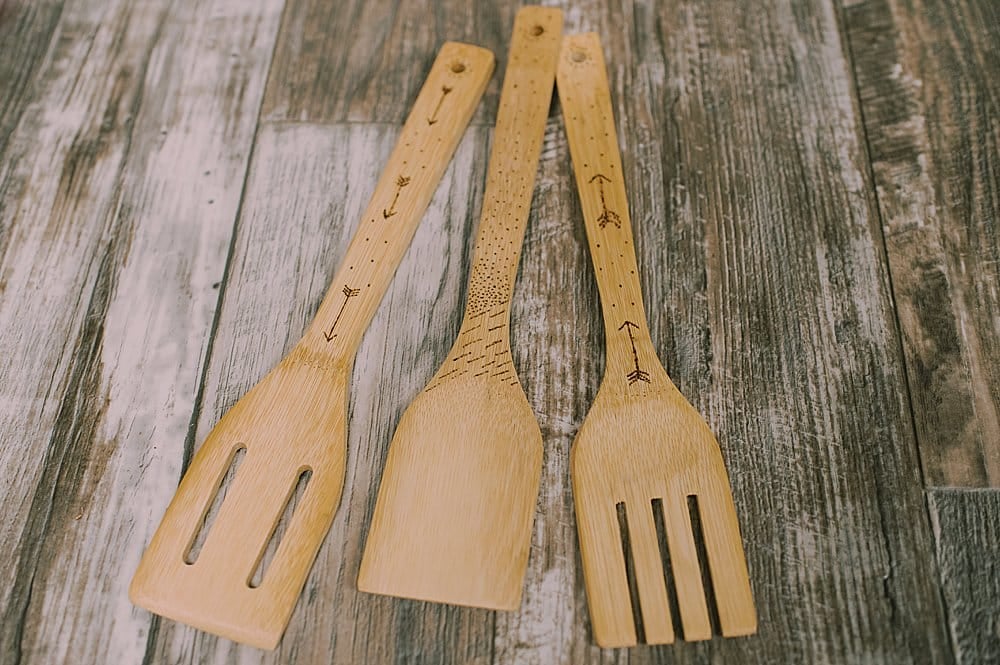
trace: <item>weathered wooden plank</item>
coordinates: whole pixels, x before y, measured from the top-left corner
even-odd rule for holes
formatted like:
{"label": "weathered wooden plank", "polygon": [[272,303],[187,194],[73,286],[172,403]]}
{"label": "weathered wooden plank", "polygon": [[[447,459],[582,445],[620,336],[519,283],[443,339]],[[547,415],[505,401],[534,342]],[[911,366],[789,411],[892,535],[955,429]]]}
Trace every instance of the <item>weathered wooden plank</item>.
{"label": "weathered wooden plank", "polygon": [[104,324],[122,239],[116,237],[113,210],[115,189],[132,132],[131,113],[138,102],[154,42],[162,24],[166,3],[75,2],[62,13],[44,66],[37,72],[32,99],[10,136],[0,168],[0,276],[4,297],[0,298],[0,327],[3,331],[0,364],[0,492],[5,498],[5,511],[0,533],[0,552],[7,563],[0,571],[0,657],[18,662],[24,638],[32,629],[26,622],[35,585],[35,573],[45,534],[54,515],[72,512],[78,492],[88,493],[81,483],[85,460],[105,455],[105,445],[97,442],[95,417],[103,408],[106,395],[99,391]]}
{"label": "weathered wooden plank", "polygon": [[[153,645],[151,662],[383,662],[423,658],[426,662],[489,663],[493,634],[491,613],[357,593],[356,578],[363,544],[389,439],[402,410],[430,378],[457,331],[461,314],[459,304],[469,260],[469,228],[479,202],[486,159],[486,129],[473,129],[462,142],[358,354],[352,380],[347,471],[342,503],[282,642],[275,652],[256,651],[165,621]],[[311,318],[346,247],[399,130],[392,125],[263,124],[259,134],[235,240],[229,276],[204,390],[205,399],[195,438],[198,444],[220,416],[294,344]]]}
{"label": "weathered wooden plank", "polygon": [[4,153],[8,137],[18,122],[31,97],[34,79],[42,65],[63,6],[60,0],[42,2],[24,2],[12,3],[0,2],[0,156]]}
{"label": "weathered wooden plank", "polygon": [[[672,2],[599,4],[567,10],[567,31],[597,28],[606,42],[652,334],[675,381],[719,435],[734,483],[761,617],[761,634],[754,638],[604,652],[591,645],[569,493],[567,449],[601,380],[603,343],[597,299],[560,121],[550,120],[512,314],[515,363],[546,437],[545,470],[522,610],[500,614],[357,594],[354,579],[388,441],[403,409],[435,370],[457,331],[488,140],[485,127],[467,137],[362,348],[354,374],[348,475],[342,506],[282,646],[273,655],[233,645],[130,608],[123,589],[139,551],[171,494],[188,449],[292,345],[319,302],[396,134],[392,126],[264,126],[259,137],[214,346],[206,345],[246,142],[275,13],[221,2],[217,18],[178,28],[193,2],[165,13],[149,4],[68,3],[44,60],[18,75],[35,101],[19,112],[0,171],[0,482],[7,499],[0,547],[16,561],[0,573],[0,662],[148,662],[948,662],[948,623],[959,659],[996,658],[991,627],[997,575],[985,575],[995,539],[996,502],[991,494],[930,497],[949,618],[939,605],[901,368],[853,89],[830,5]],[[997,56],[982,46],[990,8],[959,4],[952,15],[927,0],[929,19],[906,15],[913,34],[934,43],[929,21],[950,16],[943,44],[919,60],[912,34],[904,44],[909,62],[928,68],[896,124],[891,91],[872,107],[855,57],[883,216],[888,208],[879,159],[898,168],[920,211],[919,184],[950,223],[931,259],[946,267],[953,329],[972,326],[982,366],[964,369],[986,392],[943,392],[969,351],[951,352],[946,334],[935,332],[927,423],[918,435],[949,430],[947,394],[979,420],[958,438],[986,445],[980,400],[996,391],[989,282],[995,275],[995,106],[985,74],[940,79],[980,58],[989,72]],[[364,5],[332,11],[304,2],[288,8],[265,106],[274,119],[401,121],[439,42],[456,36],[490,46],[502,57],[514,9]],[[891,143],[919,116],[947,125],[942,138],[925,126],[927,175],[914,176]],[[872,42],[904,6],[850,3],[846,13],[855,52],[859,35]],[[196,431],[185,432],[205,354],[211,359]],[[924,294],[914,291],[915,322],[942,331]],[[886,114],[881,154],[868,109]],[[180,154],[220,166],[175,169]],[[222,138],[192,119],[207,110]],[[491,123],[495,98],[484,103],[478,122]],[[928,86],[947,97],[941,108],[929,103]],[[253,27],[233,17],[267,16]]]}
{"label": "weathered wooden plank", "polygon": [[[741,517],[760,617],[759,636],[628,652],[629,662],[949,662],[951,658],[934,572],[931,533],[922,498],[917,458],[875,207],[848,62],[843,51],[834,7],[829,3],[679,2],[634,5],[634,56],[619,62],[615,52],[608,53],[643,282],[654,339],[676,384],[708,418],[723,447]],[[600,377],[600,362],[580,359],[580,349],[603,348],[592,282],[579,234],[577,252],[550,249],[548,284],[585,279],[588,313],[569,342],[549,330],[548,364],[578,362],[581,374],[571,385],[527,385],[541,419],[574,432]],[[526,611],[505,627],[512,633],[497,651],[506,662],[533,662],[547,639],[574,645],[560,654],[562,662],[591,662],[623,655],[588,647],[583,594],[549,594],[545,613],[535,609],[543,578],[536,571],[528,583]],[[546,576],[566,578],[570,561],[554,536],[565,528],[540,512],[536,552]],[[549,309],[558,321],[569,316],[565,302]],[[559,636],[564,623],[575,622],[572,640]],[[566,292],[549,294],[552,303],[569,298]],[[513,635],[532,636],[522,649]]]}
{"label": "weathered wooden plank", "polygon": [[296,0],[287,5],[264,105],[264,118],[274,121],[284,120],[317,122],[370,121],[402,123],[442,42],[449,40],[468,42],[493,50],[497,58],[497,71],[472,122],[493,123],[516,3],[484,3],[448,2],[431,5],[417,0],[354,0],[332,3],[321,0]]}
{"label": "weathered wooden plank", "polygon": [[[46,529],[20,547],[38,555],[20,574],[32,579],[23,613],[19,650],[24,660],[49,663],[97,662],[139,663],[145,652],[152,616],[131,606],[125,594],[129,578],[179,478],[184,443],[201,378],[201,368],[212,323],[282,5],[280,0],[249,5],[221,0],[188,0],[173,4],[157,30],[147,66],[141,72],[142,98],[132,107],[132,136],[109,222],[111,238],[100,262],[100,276],[91,298],[87,325],[96,327],[87,356],[76,358],[88,363],[71,411],[61,410],[51,446],[67,446],[60,463],[46,469],[33,502],[31,520],[45,520]],[[87,430],[63,432],[77,422],[85,423]],[[49,504],[37,500],[43,491],[54,496]]]}
{"label": "weathered wooden plank", "polygon": [[997,95],[1000,85],[1000,4],[992,0],[939,1],[847,0],[845,11],[847,31],[873,169],[904,350],[925,482],[932,486],[1000,486],[1000,284],[1000,107]]}
{"label": "weathered wooden plank", "polygon": [[937,553],[948,617],[957,662],[962,665],[984,664],[1000,662],[1000,492],[993,490],[932,490],[927,494],[937,547]]}

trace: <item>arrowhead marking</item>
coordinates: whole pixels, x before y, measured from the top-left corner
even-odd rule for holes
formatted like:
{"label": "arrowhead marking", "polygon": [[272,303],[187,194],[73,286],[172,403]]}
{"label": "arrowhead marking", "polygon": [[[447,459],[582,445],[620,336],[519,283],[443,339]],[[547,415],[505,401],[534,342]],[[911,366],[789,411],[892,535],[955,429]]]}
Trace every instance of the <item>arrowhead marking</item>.
{"label": "arrowhead marking", "polygon": [[631,385],[639,381],[650,383],[649,374],[643,370],[637,369],[627,375],[627,379],[630,385]]}

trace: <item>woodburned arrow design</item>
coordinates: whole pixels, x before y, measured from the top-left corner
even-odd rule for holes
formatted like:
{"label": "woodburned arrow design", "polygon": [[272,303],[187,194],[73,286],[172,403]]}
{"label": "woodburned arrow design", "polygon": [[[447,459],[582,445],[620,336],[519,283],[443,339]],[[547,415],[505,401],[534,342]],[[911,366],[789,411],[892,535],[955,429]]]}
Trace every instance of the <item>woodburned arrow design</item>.
{"label": "woodburned arrow design", "polygon": [[639,325],[627,320],[617,329],[620,331],[625,328],[630,340],[635,370],[627,374],[627,379],[630,386],[640,380],[650,384],[650,378],[648,373],[640,368],[638,356],[632,331],[634,329],[638,329]]}
{"label": "woodburned arrow design", "polygon": [[442,86],[441,90],[442,93],[432,115],[427,120],[428,125],[434,125],[438,120],[437,115],[440,110],[446,96],[451,92],[453,88],[448,86]]}
{"label": "woodburned arrow design", "polygon": [[597,181],[599,189],[599,194],[602,207],[602,214],[598,217],[598,221],[600,228],[604,228],[609,223],[614,224],[616,228],[620,228],[621,224],[620,217],[613,211],[609,211],[606,204],[604,188],[604,183],[611,180],[602,174],[598,173],[590,179],[590,183]]}
{"label": "woodburned arrow design", "polygon": [[342,315],[350,298],[357,296],[360,292],[360,288],[354,289],[350,288],[347,284],[341,289],[345,296],[345,298],[331,327],[329,330],[324,332],[324,336],[327,342],[331,342],[337,335],[333,332]]}
{"label": "woodburned arrow design", "polygon": [[396,191],[390,207],[387,209],[383,209],[383,216],[385,220],[396,214],[395,207],[401,192],[401,189],[407,186],[410,182],[410,178],[400,175],[396,181]]}

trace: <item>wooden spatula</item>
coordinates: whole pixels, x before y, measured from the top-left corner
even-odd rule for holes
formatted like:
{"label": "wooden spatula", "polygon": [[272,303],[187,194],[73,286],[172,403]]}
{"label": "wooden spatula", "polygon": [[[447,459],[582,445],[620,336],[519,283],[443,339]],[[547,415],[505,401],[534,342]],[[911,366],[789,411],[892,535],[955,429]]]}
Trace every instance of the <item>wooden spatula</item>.
{"label": "wooden spatula", "polygon": [[[697,504],[723,636],[747,635],[756,632],[756,617],[735,509],[718,443],[703,419],[674,386],[658,359],[650,338],[642,300],[620,157],[601,45],[595,34],[569,36],[563,42],[558,71],[558,89],[602,305],[607,340],[606,371],[599,392],[575,440],[571,454],[571,468],[583,568],[594,635],[599,646],[629,646],[637,644],[619,513],[623,512],[647,643],[673,643],[674,635],[665,582],[664,561],[669,558],[684,636],[688,640],[709,639],[712,633],[689,510],[689,501]],[[657,526],[666,534],[666,551],[661,551]]]}
{"label": "wooden spatula", "polygon": [[[494,69],[493,54],[485,49],[458,43],[444,44],[416,100],[342,264],[310,327],[292,351],[224,415],[197,452],[141,561],[130,586],[131,601],[154,612],[237,641],[268,649],[276,647],[339,502],[344,479],[348,377],[361,339],[452,156]],[[309,480],[259,586],[254,581],[255,570],[298,481],[306,474]],[[230,464],[240,450],[246,453],[194,562],[191,548]]]}
{"label": "wooden spatula", "polygon": [[509,342],[510,302],[527,219],[553,85],[561,32],[560,10],[527,6],[517,13],[497,119],[464,320],[457,340],[440,370],[404,413],[391,443],[357,584],[362,591],[495,609],[515,609],[519,604],[541,469],[541,433],[512,365]]}

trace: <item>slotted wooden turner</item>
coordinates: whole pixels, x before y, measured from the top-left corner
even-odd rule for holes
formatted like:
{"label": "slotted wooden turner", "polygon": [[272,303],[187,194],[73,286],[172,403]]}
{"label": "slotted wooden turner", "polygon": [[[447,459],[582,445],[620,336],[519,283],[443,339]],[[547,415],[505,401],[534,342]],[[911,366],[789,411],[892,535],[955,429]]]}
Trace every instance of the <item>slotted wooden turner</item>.
{"label": "slotted wooden turner", "polygon": [[[291,352],[224,415],[195,455],[143,557],[130,586],[131,601],[154,612],[237,641],[270,650],[277,645],[340,500],[344,477],[348,378],[359,343],[401,259],[488,82],[495,64],[491,51],[469,45],[447,42],[441,49],[418,96],[338,272],[313,322]],[[312,474],[259,586],[251,587],[251,578],[302,473]],[[243,448],[246,452],[195,562],[186,563],[195,538],[233,458]]]}
{"label": "slotted wooden turner", "polygon": [[469,287],[467,307],[459,336],[440,370],[404,413],[391,443],[357,583],[362,591],[497,609],[514,609],[519,605],[541,470],[541,432],[513,368],[509,342],[510,304],[552,92],[561,32],[560,10],[526,6],[516,16],[497,119]]}
{"label": "slotted wooden turner", "polygon": [[[606,371],[599,392],[575,440],[571,454],[571,470],[584,575],[595,641],[602,646],[629,646],[637,644],[618,510],[624,508],[646,643],[671,643],[674,639],[663,564],[668,553],[684,636],[688,640],[709,639],[712,633],[689,511],[689,497],[696,497],[722,634],[730,637],[756,632],[756,617],[734,504],[719,445],[703,419],[674,386],[658,359],[647,328],[605,66],[598,37],[593,33],[567,37],[562,44],[558,73],[558,89],[602,305],[607,340]],[[655,520],[662,514],[668,552],[661,552]]]}

